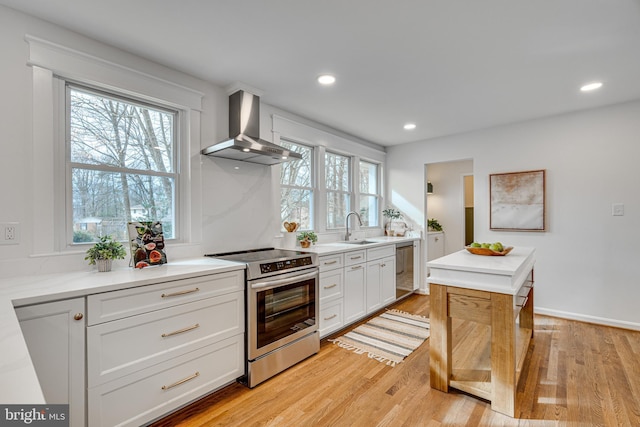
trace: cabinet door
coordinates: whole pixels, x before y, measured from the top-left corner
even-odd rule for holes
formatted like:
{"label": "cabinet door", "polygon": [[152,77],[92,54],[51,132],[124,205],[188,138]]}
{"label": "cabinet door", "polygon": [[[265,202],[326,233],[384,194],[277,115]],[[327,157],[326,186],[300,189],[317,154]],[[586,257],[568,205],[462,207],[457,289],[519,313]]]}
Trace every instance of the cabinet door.
{"label": "cabinet door", "polygon": [[367,263],[366,286],[366,314],[370,313],[382,307],[382,297],[381,293],[382,279],[382,260],[378,260]]}
{"label": "cabinet door", "polygon": [[56,404],[69,404],[70,427],[85,426],[85,396],[84,389],[85,367],[85,298],[74,299],[17,308],[16,311],[26,343],[47,403]]}
{"label": "cabinet door", "polygon": [[366,315],[365,296],[365,264],[357,264],[345,268],[344,304],[344,321],[345,325],[355,321]]}
{"label": "cabinet door", "polygon": [[427,244],[427,261],[439,258],[444,256],[444,236],[443,232],[432,232],[428,233]]}
{"label": "cabinet door", "polygon": [[396,267],[395,256],[394,256],[384,258],[381,262],[381,267],[380,271],[381,275],[381,291],[382,305],[386,305],[396,300]]}

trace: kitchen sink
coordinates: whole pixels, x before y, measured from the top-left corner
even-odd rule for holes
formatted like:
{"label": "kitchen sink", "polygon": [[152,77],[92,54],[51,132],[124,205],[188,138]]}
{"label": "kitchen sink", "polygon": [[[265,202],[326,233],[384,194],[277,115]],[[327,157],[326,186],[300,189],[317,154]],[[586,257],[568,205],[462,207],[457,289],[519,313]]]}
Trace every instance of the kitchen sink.
{"label": "kitchen sink", "polygon": [[359,240],[361,241],[347,241],[341,242],[341,243],[357,245],[372,244],[377,242],[368,241],[364,240]]}

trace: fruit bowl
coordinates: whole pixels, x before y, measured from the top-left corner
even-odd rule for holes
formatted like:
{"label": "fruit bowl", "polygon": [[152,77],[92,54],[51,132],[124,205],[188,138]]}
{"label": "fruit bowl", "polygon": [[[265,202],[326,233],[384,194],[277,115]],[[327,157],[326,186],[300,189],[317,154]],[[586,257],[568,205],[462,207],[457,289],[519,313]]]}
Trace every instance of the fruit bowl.
{"label": "fruit bowl", "polygon": [[465,249],[469,252],[476,255],[493,256],[504,256],[508,254],[513,248],[512,246],[502,248],[504,250],[500,252],[494,251],[488,248],[476,247],[465,246]]}

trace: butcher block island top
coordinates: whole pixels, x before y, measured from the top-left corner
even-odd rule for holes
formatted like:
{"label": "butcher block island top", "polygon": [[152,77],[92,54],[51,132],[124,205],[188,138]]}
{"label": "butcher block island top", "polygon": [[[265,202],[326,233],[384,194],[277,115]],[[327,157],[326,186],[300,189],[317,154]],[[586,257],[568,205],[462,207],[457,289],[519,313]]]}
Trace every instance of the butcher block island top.
{"label": "butcher block island top", "polygon": [[446,392],[452,387],[490,401],[493,410],[514,417],[519,412],[516,391],[522,368],[533,333],[533,268],[535,261],[535,248],[516,247],[507,256],[489,256],[475,255],[464,250],[439,258],[428,263],[431,302],[430,381],[432,388]]}

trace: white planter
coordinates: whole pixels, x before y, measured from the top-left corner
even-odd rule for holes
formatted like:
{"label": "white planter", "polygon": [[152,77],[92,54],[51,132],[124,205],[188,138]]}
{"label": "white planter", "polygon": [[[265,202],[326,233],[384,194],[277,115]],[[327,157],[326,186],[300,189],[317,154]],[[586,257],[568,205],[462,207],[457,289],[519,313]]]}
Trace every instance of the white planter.
{"label": "white planter", "polygon": [[107,272],[111,271],[112,265],[112,260],[110,259],[99,259],[95,261],[97,262],[98,270],[100,272]]}

